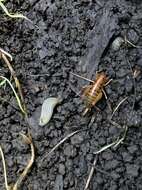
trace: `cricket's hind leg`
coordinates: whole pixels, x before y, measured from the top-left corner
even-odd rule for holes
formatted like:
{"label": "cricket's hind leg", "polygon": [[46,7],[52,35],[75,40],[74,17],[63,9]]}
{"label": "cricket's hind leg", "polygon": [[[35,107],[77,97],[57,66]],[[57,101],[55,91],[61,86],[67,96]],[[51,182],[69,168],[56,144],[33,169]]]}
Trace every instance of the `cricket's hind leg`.
{"label": "cricket's hind leg", "polygon": [[108,106],[110,111],[112,112],[112,110],[111,105],[109,101],[106,93],[104,89],[102,89],[102,91],[104,95]]}

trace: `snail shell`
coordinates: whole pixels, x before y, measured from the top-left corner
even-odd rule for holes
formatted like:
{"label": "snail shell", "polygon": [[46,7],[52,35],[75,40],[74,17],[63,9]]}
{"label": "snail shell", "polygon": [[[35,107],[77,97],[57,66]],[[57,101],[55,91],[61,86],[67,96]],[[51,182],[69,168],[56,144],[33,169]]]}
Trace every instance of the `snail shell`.
{"label": "snail shell", "polygon": [[50,120],[52,116],[54,108],[59,102],[60,104],[60,102],[59,98],[49,97],[51,98],[48,98],[43,102],[41,110],[41,114],[39,122],[39,125],[42,126],[46,125]]}
{"label": "snail shell", "polygon": [[124,43],[124,39],[121,37],[117,37],[112,43],[112,48],[114,51],[118,51],[123,43]]}

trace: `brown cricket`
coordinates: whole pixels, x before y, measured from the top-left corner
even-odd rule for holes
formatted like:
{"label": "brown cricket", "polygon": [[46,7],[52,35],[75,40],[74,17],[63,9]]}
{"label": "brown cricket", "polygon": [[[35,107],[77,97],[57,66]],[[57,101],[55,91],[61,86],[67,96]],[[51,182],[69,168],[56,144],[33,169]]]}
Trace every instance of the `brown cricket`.
{"label": "brown cricket", "polygon": [[84,102],[86,107],[83,113],[83,117],[88,111],[90,111],[92,107],[95,107],[97,102],[102,98],[102,97],[104,93],[104,95],[107,100],[106,92],[105,94],[104,87],[109,84],[112,79],[108,80],[110,79],[106,76],[105,72],[101,72],[96,74],[96,78],[95,80],[91,80],[81,76],[77,75],[73,73],[72,74],[76,76],[86,80],[90,82],[91,82],[91,84],[83,87],[82,91],[82,95],[81,96]]}

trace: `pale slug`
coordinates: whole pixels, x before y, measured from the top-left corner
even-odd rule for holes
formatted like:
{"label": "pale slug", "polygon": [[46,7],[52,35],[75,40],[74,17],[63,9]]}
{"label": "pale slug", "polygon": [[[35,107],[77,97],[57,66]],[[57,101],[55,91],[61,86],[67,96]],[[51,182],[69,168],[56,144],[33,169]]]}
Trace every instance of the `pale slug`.
{"label": "pale slug", "polygon": [[61,102],[62,101],[58,98],[50,97],[51,98],[47,98],[46,101],[45,99],[42,105],[41,112],[40,120],[39,121],[39,125],[42,126],[46,125],[50,120],[52,116],[54,108],[57,104]]}

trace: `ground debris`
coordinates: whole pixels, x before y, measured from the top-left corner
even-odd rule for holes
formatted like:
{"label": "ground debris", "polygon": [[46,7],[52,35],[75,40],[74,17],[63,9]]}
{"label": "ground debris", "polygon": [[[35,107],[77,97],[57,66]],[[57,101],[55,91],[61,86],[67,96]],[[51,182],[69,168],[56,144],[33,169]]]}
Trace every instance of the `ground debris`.
{"label": "ground debris", "polygon": [[117,26],[118,21],[117,17],[114,15],[113,15],[111,11],[110,12],[111,7],[108,8],[108,4],[110,5],[110,1],[109,3],[106,3],[105,7],[100,11],[99,16],[96,23],[94,27],[90,33],[88,43],[89,48],[86,53],[86,54],[81,62],[82,68],[82,70],[86,72],[87,73],[87,77],[91,79],[94,73],[98,70],[98,66],[101,58],[102,57],[105,50],[109,44],[110,40],[115,33],[118,28],[118,24]]}

